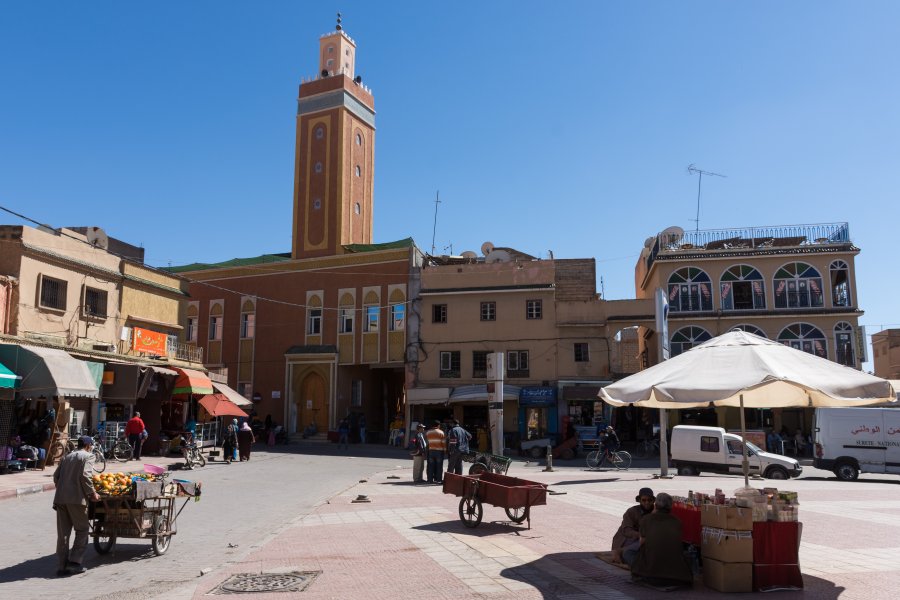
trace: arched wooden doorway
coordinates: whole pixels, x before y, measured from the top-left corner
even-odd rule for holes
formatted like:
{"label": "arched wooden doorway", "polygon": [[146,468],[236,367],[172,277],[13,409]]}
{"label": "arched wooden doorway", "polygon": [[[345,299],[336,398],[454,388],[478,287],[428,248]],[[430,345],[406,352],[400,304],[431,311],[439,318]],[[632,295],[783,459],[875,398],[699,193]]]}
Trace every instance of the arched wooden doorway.
{"label": "arched wooden doorway", "polygon": [[326,379],[320,374],[312,371],[304,378],[300,387],[300,393],[297,403],[297,432],[303,432],[307,425],[315,423],[319,431],[326,431],[328,427],[327,392]]}

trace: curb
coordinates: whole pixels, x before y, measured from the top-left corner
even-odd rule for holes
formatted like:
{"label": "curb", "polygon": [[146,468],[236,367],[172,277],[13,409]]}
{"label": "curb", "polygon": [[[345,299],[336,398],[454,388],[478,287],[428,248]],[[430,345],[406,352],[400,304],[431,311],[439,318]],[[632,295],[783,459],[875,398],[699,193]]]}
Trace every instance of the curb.
{"label": "curb", "polygon": [[22,496],[55,490],[55,483],[47,483],[45,484],[38,484],[30,486],[7,490],[0,490],[0,501],[10,499],[18,498]]}

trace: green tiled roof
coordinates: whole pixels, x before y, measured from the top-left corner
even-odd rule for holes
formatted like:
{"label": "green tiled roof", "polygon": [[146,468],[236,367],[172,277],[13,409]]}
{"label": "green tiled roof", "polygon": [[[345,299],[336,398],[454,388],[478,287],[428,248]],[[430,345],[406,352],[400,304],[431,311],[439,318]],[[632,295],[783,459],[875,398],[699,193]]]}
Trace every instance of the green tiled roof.
{"label": "green tiled roof", "polygon": [[251,266],[262,264],[282,262],[287,261],[291,259],[291,253],[266,254],[250,258],[234,258],[226,261],[215,263],[196,263],[180,266],[162,267],[161,270],[176,273],[198,271],[222,268]]}
{"label": "green tiled roof", "polygon": [[[199,271],[224,268],[241,267],[283,262],[291,260],[291,252],[286,253],[264,254],[256,257],[246,258],[234,258],[226,261],[215,263],[196,263],[180,266],[161,267],[160,269],[171,273],[178,273]],[[401,240],[377,244],[352,244],[342,246],[349,253],[361,253],[404,248],[410,248],[415,246],[414,240],[410,237]]]}
{"label": "green tiled roof", "polygon": [[344,245],[343,248],[349,252],[353,253],[362,252],[370,252],[374,251],[414,247],[415,245],[413,238],[409,237],[404,239],[391,242],[376,244],[356,244]]}

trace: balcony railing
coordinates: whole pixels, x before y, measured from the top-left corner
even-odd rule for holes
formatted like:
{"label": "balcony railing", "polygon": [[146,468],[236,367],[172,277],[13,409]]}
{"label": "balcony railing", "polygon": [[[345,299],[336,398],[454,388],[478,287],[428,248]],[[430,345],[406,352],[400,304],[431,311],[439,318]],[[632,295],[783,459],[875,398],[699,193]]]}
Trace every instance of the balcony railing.
{"label": "balcony railing", "polygon": [[167,341],[167,352],[168,356],[176,359],[193,363],[203,363],[203,348],[195,345],[178,342],[177,338],[169,337]]}
{"label": "balcony railing", "polygon": [[802,247],[851,243],[848,222],[836,223],[755,227],[678,232],[664,232],[651,239],[646,260],[648,270],[658,255],[682,252],[743,250],[757,250],[773,248]]}

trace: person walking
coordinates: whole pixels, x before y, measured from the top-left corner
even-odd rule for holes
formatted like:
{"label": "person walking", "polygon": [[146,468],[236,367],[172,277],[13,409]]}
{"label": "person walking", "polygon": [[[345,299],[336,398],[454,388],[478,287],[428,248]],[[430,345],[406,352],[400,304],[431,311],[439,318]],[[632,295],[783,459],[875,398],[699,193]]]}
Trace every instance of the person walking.
{"label": "person walking", "polygon": [[415,484],[424,483],[423,473],[425,464],[427,449],[427,442],[425,438],[425,425],[420,422],[417,426],[417,431],[414,440],[414,450],[412,451],[413,461],[413,479]]}
{"label": "person walking", "polygon": [[143,439],[142,435],[145,430],[145,425],[140,416],[140,412],[135,412],[133,417],[126,423],[125,433],[133,450],[132,457],[133,460],[141,460],[141,448],[143,443]]}
{"label": "person walking", "polygon": [[256,440],[250,424],[245,421],[241,426],[238,432],[238,440],[239,458],[241,462],[250,460],[251,449],[252,445]]}
{"label": "person walking", "polygon": [[361,445],[366,443],[366,421],[365,416],[361,414],[358,420],[358,424],[360,440]]}
{"label": "person walking", "polygon": [[429,483],[435,483],[440,484],[443,480],[443,467],[445,443],[446,437],[440,426],[440,421],[435,420],[432,427],[425,434],[428,449],[427,460],[427,473]]}
{"label": "person walking", "polygon": [[463,471],[462,462],[463,453],[469,453],[469,442],[472,438],[471,434],[461,426],[458,420],[454,419],[452,422],[454,425],[448,433],[448,460],[447,471],[461,475]]}
{"label": "person walking", "polygon": [[[92,452],[93,440],[90,436],[83,436],[78,439],[78,450],[67,455],[62,459],[53,475],[53,479],[56,486],[53,504],[57,517],[57,547],[56,552],[58,561],[57,576],[64,576],[83,573],[87,570],[82,563],[89,535],[88,502],[96,502],[100,499],[93,485],[92,477],[94,460]],[[70,535],[74,528],[75,534],[71,550],[69,547]]]}
{"label": "person walking", "polygon": [[346,416],[340,422],[338,427],[338,431],[339,437],[338,444],[339,450],[343,444],[343,446],[346,451],[348,448],[348,441],[350,425],[349,420]]}
{"label": "person walking", "polygon": [[230,464],[234,459],[239,447],[237,434],[239,429],[238,424],[238,419],[234,418],[231,424],[229,424],[225,431],[223,443],[223,457],[226,464]]}

